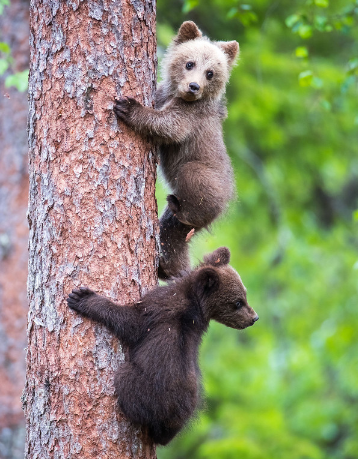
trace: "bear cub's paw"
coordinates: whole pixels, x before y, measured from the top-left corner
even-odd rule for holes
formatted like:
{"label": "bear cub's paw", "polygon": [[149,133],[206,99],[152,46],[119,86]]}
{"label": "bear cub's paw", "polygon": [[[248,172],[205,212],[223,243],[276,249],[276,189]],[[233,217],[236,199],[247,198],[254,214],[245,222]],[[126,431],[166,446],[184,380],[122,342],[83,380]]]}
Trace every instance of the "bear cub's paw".
{"label": "bear cub's paw", "polygon": [[126,98],[117,99],[115,100],[115,104],[113,109],[117,117],[121,120],[125,121],[129,119],[133,111],[136,107],[141,106],[139,102],[138,103],[135,99],[128,97],[124,97]]}
{"label": "bear cub's paw", "polygon": [[76,311],[81,313],[85,313],[87,308],[87,302],[89,298],[96,294],[95,292],[86,287],[80,287],[80,289],[74,289],[69,295],[67,299],[68,306],[72,309]]}

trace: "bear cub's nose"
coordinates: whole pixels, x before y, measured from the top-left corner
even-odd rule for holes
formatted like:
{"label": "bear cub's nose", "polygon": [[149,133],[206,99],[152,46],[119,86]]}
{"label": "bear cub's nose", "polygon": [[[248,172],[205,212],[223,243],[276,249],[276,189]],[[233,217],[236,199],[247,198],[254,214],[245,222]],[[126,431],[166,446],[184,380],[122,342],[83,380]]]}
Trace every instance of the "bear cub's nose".
{"label": "bear cub's nose", "polygon": [[189,84],[189,89],[190,87],[191,92],[197,92],[200,88],[200,87],[197,83],[193,82]]}
{"label": "bear cub's nose", "polygon": [[258,317],[260,316],[256,315],[253,320],[253,322],[255,322],[260,318]]}

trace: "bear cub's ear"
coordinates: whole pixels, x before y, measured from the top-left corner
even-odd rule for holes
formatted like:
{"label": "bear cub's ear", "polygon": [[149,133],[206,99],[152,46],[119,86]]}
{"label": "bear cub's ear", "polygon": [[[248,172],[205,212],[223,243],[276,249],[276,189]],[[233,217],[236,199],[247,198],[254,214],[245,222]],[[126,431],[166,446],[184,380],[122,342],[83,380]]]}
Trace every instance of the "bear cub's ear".
{"label": "bear cub's ear", "polygon": [[204,264],[209,264],[216,267],[225,265],[229,264],[230,260],[230,252],[228,248],[226,247],[220,247],[210,254],[205,256],[204,259]]}
{"label": "bear cub's ear", "polygon": [[198,38],[202,36],[202,33],[193,21],[185,21],[181,26],[179,30],[177,35],[174,40],[175,44],[180,44],[185,42],[191,40]]}
{"label": "bear cub's ear", "polygon": [[229,65],[231,67],[234,63],[239,54],[239,43],[235,41],[223,42],[225,41],[221,42],[216,42],[217,46],[224,52],[227,57]]}
{"label": "bear cub's ear", "polygon": [[199,297],[205,297],[218,290],[220,285],[220,279],[218,274],[215,269],[211,268],[204,268],[199,270],[198,274],[195,280],[195,286],[196,292]]}

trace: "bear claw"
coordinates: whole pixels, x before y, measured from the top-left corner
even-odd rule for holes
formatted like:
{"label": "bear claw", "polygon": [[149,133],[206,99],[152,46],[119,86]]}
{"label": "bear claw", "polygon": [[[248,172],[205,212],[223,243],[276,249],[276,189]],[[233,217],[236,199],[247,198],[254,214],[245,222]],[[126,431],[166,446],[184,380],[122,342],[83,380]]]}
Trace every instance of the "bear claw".
{"label": "bear claw", "polygon": [[94,292],[87,287],[81,287],[78,289],[73,289],[71,293],[69,294],[67,298],[67,302],[68,306],[72,309],[78,310],[82,309],[82,308],[85,298],[92,295],[96,293]]}

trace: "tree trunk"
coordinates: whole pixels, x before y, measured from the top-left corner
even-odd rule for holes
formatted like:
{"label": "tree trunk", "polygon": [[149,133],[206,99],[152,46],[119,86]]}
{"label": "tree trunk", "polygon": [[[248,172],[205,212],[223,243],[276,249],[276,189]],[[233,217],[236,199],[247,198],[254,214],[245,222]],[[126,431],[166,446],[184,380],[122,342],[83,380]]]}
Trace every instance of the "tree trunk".
{"label": "tree trunk", "polygon": [[[26,132],[27,94],[18,92],[15,88],[5,88],[4,83],[9,71],[0,78],[0,382],[0,459],[19,459],[23,457],[25,435],[24,420],[20,399],[25,379],[25,361],[27,304],[26,291],[28,231],[26,216],[28,197],[27,146]],[[10,6],[6,6],[0,18],[1,41],[8,43],[11,48],[13,60],[11,72],[27,70],[29,63],[29,50],[28,37],[29,31],[28,20],[29,1],[12,0]]]}
{"label": "tree trunk", "polygon": [[65,299],[73,288],[85,285],[122,303],[134,301],[156,284],[157,212],[155,197],[155,155],[152,146],[122,124],[118,124],[112,109],[115,96],[130,95],[146,105],[152,104],[155,89],[156,71],[155,6],[152,1],[91,0],[85,1],[32,0],[30,14],[30,44],[31,48],[29,94],[30,201],[29,216],[30,240],[28,292],[30,305],[28,324],[27,379],[24,397],[27,431],[26,458],[79,458],[84,459],[155,458],[155,448],[138,429],[130,425],[116,408],[113,378],[124,356],[120,343],[102,326],[83,319],[68,309]]}

